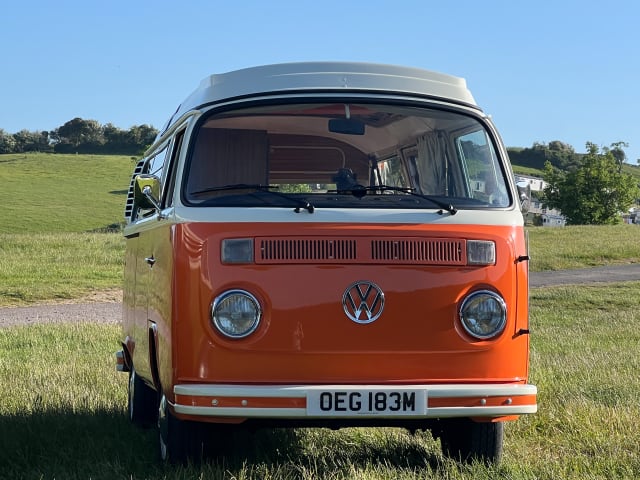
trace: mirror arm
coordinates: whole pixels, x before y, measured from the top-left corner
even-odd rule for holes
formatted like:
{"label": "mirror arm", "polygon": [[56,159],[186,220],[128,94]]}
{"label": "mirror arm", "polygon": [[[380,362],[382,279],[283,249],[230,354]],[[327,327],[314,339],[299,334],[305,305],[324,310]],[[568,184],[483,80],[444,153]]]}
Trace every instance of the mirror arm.
{"label": "mirror arm", "polygon": [[153,206],[156,210],[158,214],[158,220],[162,220],[168,217],[162,213],[159,201],[153,195],[151,187],[147,185],[142,188],[142,193]]}

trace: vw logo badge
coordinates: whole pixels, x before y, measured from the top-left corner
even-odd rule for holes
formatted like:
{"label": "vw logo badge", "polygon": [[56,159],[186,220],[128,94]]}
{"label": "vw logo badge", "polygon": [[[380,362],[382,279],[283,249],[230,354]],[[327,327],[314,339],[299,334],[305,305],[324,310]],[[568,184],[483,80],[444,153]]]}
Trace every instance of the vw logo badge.
{"label": "vw logo badge", "polygon": [[362,324],[367,324],[372,322],[379,318],[382,313],[384,306],[384,294],[380,288],[375,283],[367,281],[358,281],[349,286],[345,291],[343,295],[342,302],[344,311],[348,318],[357,323]]}

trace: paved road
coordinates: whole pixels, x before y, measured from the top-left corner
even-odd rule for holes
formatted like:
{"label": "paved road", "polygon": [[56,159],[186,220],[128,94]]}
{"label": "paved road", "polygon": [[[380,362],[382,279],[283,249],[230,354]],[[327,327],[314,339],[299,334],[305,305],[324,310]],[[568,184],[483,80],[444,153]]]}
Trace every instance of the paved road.
{"label": "paved road", "polygon": [[32,325],[40,323],[80,323],[87,322],[116,323],[120,322],[122,315],[122,304],[117,302],[93,303],[38,305],[23,307],[0,308],[0,328],[15,325]]}
{"label": "paved road", "polygon": [[633,264],[606,266],[572,270],[536,272],[532,272],[530,276],[530,287],[536,287],[549,286],[567,284],[580,284],[629,281],[640,281],[640,263]]}
{"label": "paved road", "polygon": [[[115,302],[98,302],[73,304],[38,305],[23,307],[0,308],[0,327],[15,325],[31,325],[39,323],[74,322],[92,322],[115,323],[121,321],[121,303]],[[531,272],[530,281],[530,287],[538,287],[558,285],[632,281],[640,281],[640,263],[624,265],[600,267],[565,271],[543,272]]]}

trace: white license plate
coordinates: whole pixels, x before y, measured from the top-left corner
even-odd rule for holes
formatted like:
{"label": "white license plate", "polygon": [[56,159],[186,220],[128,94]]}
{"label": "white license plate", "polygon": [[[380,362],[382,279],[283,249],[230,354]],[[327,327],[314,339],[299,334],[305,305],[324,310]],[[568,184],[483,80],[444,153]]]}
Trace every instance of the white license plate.
{"label": "white license plate", "polygon": [[419,416],[426,414],[427,397],[426,390],[414,390],[398,388],[372,389],[349,389],[321,390],[312,390],[307,393],[307,415],[312,416]]}

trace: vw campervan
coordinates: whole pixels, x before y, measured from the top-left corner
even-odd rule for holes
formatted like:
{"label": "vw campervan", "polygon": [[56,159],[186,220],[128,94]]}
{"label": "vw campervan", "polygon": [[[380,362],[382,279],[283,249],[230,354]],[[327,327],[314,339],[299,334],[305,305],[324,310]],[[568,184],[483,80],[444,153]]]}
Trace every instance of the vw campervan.
{"label": "vw campervan", "polygon": [[135,423],[158,423],[161,457],[179,462],[196,454],[220,427],[255,428],[263,426],[399,426],[414,430],[430,429],[440,440],[446,456],[497,462],[502,450],[503,422],[536,411],[536,387],[529,384],[528,256],[519,195],[503,144],[491,121],[476,104],[463,79],[419,69],[360,63],[293,63],[252,68],[210,76],[178,107],[135,169],[126,206],[126,251],[122,349],[117,355],[119,368],[129,373],[129,415]]}

